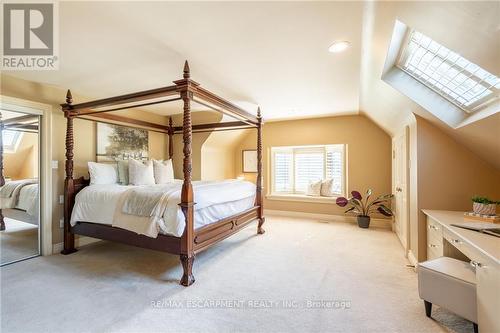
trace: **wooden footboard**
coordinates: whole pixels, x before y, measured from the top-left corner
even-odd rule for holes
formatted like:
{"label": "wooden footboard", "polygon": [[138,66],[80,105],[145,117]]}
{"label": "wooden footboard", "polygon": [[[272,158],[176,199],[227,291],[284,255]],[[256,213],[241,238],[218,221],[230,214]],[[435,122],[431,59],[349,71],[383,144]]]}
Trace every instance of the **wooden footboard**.
{"label": "wooden footboard", "polygon": [[224,239],[232,235],[249,224],[250,223],[258,218],[258,207],[252,207],[252,208],[241,213],[224,219],[195,230],[194,235],[194,249],[195,253],[199,252]]}

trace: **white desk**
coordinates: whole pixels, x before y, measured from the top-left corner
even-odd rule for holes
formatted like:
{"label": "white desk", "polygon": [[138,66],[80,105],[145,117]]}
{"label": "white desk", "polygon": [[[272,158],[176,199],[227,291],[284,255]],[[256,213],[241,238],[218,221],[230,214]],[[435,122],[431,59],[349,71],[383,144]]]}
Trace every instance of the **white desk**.
{"label": "white desk", "polygon": [[500,332],[500,238],[473,231],[451,226],[454,223],[469,222],[464,220],[463,212],[428,210],[422,210],[427,216],[427,258],[432,259],[441,256],[447,256],[469,261],[476,267],[476,283],[478,314],[478,326],[481,333]]}

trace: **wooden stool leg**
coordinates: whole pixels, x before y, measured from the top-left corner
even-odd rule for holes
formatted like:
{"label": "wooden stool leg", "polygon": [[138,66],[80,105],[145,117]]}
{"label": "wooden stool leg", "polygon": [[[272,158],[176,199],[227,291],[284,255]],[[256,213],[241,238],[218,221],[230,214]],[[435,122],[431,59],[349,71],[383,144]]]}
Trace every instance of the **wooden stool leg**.
{"label": "wooden stool leg", "polygon": [[478,329],[478,324],[474,323],[473,322],[473,327],[474,333],[478,333],[479,332]]}
{"label": "wooden stool leg", "polygon": [[431,316],[432,307],[432,303],[428,302],[424,300],[424,301],[426,316],[430,318]]}

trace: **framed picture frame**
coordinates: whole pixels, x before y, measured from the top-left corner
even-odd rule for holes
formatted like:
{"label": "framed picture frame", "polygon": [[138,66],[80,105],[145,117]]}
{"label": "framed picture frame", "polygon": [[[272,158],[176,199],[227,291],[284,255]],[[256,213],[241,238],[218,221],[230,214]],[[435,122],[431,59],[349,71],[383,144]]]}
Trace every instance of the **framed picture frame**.
{"label": "framed picture frame", "polygon": [[242,172],[245,173],[256,173],[258,172],[257,167],[257,150],[243,150],[242,153]]}
{"label": "framed picture frame", "polygon": [[96,122],[96,162],[113,162],[117,160],[135,159],[140,160],[148,159],[149,145],[149,135],[148,130],[113,124]]}

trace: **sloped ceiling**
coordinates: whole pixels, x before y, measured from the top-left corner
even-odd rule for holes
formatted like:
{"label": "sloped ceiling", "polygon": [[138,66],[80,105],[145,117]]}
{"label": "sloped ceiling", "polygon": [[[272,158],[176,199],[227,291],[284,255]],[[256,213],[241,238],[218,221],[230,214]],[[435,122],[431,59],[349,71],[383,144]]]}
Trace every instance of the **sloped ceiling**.
{"label": "sloped ceiling", "polygon": [[395,20],[398,19],[407,25],[420,31],[498,76],[500,75],[500,23],[500,2],[406,2],[371,2],[365,4],[364,17],[361,77],[360,110],[392,135],[397,134],[408,121],[412,112],[427,119],[488,162],[500,169],[500,126],[498,113],[482,120],[454,130],[412,101],[381,80],[381,76]]}
{"label": "sloped ceiling", "polygon": [[[183,61],[189,59],[193,78],[232,102],[244,104],[253,113],[259,104],[266,120],[289,119],[332,115],[364,113],[392,135],[398,132],[413,112],[430,120],[482,157],[499,167],[500,145],[497,134],[498,114],[455,131],[450,129],[423,109],[380,80],[393,26],[396,19],[427,34],[440,43],[454,50],[493,73],[500,75],[500,32],[499,28],[500,2],[446,2],[372,1],[366,2],[213,2],[190,3],[164,2],[60,2],[60,71],[12,72],[7,73],[31,81],[47,83],[71,89],[81,95],[99,98],[168,85],[174,80],[180,78]],[[352,47],[343,53],[331,54],[326,51],[334,40],[350,40]],[[164,105],[153,111],[166,115],[180,112],[179,105]]]}

